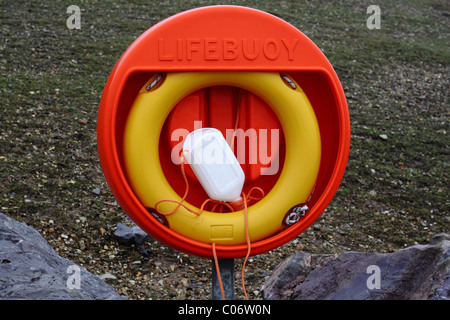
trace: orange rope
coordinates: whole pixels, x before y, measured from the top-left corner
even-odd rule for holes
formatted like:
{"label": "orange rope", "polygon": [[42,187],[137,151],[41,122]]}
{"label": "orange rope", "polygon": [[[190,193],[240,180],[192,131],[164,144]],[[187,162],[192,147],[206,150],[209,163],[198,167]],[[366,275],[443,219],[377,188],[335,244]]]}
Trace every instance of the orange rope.
{"label": "orange rope", "polygon": [[[248,228],[248,205],[249,201],[262,199],[265,195],[263,190],[258,187],[251,188],[247,195],[243,191],[240,199],[233,202],[223,202],[208,198],[203,203],[198,211],[192,210],[183,203],[186,199],[189,189],[189,184],[184,167],[184,157],[181,150],[180,154],[182,175],[186,186],[184,194],[181,201],[171,200],[161,200],[155,203],[155,210],[161,215],[166,216],[174,213],[182,206],[190,212],[199,216],[204,210],[205,205],[210,202],[216,203],[215,204],[212,209],[213,212],[220,204],[220,212],[222,212],[222,207],[225,206],[231,210],[232,212],[244,209],[244,224],[246,240],[248,250],[243,263],[241,273],[241,282],[244,295],[246,300],[248,300],[247,294],[245,288],[245,279],[244,281],[245,266],[251,252],[251,243]],[[238,125],[242,96],[243,95],[242,90],[238,90],[237,105],[234,133],[231,142],[231,148],[233,151],[234,145],[234,141]],[[218,280],[222,294],[222,298],[224,301],[225,297],[223,286],[220,275],[220,271],[216,251],[216,244],[212,242],[212,248]],[[161,211],[156,207],[163,202],[171,202],[179,204],[172,211],[166,212]],[[262,195],[261,197],[252,197],[251,194],[254,190],[258,190]]]}
{"label": "orange rope", "polygon": [[223,285],[221,279],[219,265],[217,256],[215,247],[215,243],[212,243],[213,254],[215,263],[216,271],[217,276],[219,284],[221,291],[222,296],[222,300],[225,300],[225,297]]}
{"label": "orange rope", "polygon": [[[213,210],[219,205],[226,206],[233,212],[244,208],[244,224],[247,247],[248,247],[247,253],[241,271],[241,281],[245,299],[248,300],[247,294],[245,288],[244,274],[245,270],[245,266],[251,252],[251,243],[248,228],[248,203],[252,200],[261,200],[264,196],[264,191],[258,187],[251,188],[247,195],[243,191],[241,195],[241,199],[233,202],[223,202],[208,198],[208,199],[204,201],[198,211],[193,210],[183,203],[187,196],[189,189],[189,184],[184,167],[184,156],[180,152],[182,174],[186,187],[185,192],[181,200],[182,201],[163,199],[156,202],[154,210],[165,217],[176,212],[181,206],[190,212],[199,216],[204,210],[205,205],[210,202],[215,203]],[[212,243],[212,247],[215,264],[223,300],[225,296],[220,276],[220,272],[218,264],[218,258],[216,252],[215,243]],[[156,207],[163,202],[168,202],[177,203],[176,208],[168,212],[163,212]],[[255,190],[259,191],[263,195],[260,197],[255,197],[250,194]]]}

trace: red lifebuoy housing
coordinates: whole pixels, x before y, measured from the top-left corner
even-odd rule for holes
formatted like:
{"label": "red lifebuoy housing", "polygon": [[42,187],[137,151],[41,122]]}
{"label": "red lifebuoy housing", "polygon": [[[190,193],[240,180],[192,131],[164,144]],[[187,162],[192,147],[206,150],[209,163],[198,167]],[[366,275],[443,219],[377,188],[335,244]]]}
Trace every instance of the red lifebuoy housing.
{"label": "red lifebuoy housing", "polygon": [[[98,113],[97,137],[100,162],[109,187],[120,205],[130,218],[153,238],[177,250],[202,257],[212,257],[212,244],[190,239],[173,231],[151,215],[135,194],[127,178],[123,152],[123,136],[129,113],[136,97],[143,86],[155,74],[168,72],[213,71],[274,71],[287,74],[302,88],[313,108],[320,132],[321,150],[320,166],[314,192],[308,204],[309,212],[298,222],[271,236],[252,244],[252,255],[266,252],[284,244],[299,235],[319,217],[331,201],[342,179],[347,162],[350,144],[350,118],[344,92],[334,69],[318,47],[300,31],[283,20],[262,11],[238,6],[212,6],[190,10],[173,16],[153,26],[135,40],[120,58],[110,75],[104,89]],[[239,93],[234,87],[220,86],[200,90],[189,95],[173,108],[166,120],[160,135],[159,158],[165,175],[175,191],[182,192],[184,185],[179,173],[179,168],[171,160],[172,151],[180,140],[172,139],[172,133],[178,129],[191,130],[198,121],[202,121],[202,126],[212,125],[223,130],[234,129],[231,115],[234,107],[216,107],[238,99]],[[270,107],[256,95],[244,91],[242,97],[242,115],[238,116],[241,124],[249,119],[249,125],[240,129],[280,129],[279,170],[275,175],[261,175],[260,169],[271,165],[270,152],[265,153],[269,159],[266,165],[259,158],[256,164],[245,163],[244,169],[249,176],[244,188],[256,185],[269,189],[273,187],[283,169],[283,159],[285,152],[282,128]],[[217,245],[215,249],[219,258],[243,258],[247,252],[246,244],[234,245]],[[186,108],[195,109],[196,117],[189,115],[185,122]],[[200,202],[203,196],[194,196],[187,201]]]}

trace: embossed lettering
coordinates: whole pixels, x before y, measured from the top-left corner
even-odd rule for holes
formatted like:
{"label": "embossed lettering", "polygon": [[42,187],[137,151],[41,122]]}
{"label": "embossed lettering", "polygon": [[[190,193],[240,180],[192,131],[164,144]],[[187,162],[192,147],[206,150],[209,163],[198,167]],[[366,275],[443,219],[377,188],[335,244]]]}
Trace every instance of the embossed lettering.
{"label": "embossed lettering", "polygon": [[159,60],[168,61],[172,61],[174,57],[172,56],[174,55],[167,55],[164,51],[164,39],[159,39],[158,42],[158,54]]}
{"label": "embossed lettering", "polygon": [[280,53],[280,48],[277,41],[274,39],[266,39],[264,42],[263,48],[263,52],[266,58],[270,60],[274,60],[277,59]]}
{"label": "embossed lettering", "polygon": [[205,38],[205,60],[219,60],[219,56],[217,52],[217,38]]}
{"label": "embossed lettering", "polygon": [[257,58],[259,55],[259,39],[253,39],[253,46],[252,44],[253,49],[250,49],[250,47],[248,39],[242,39],[242,52],[245,58],[249,60],[253,60]]}
{"label": "embossed lettering", "polygon": [[236,59],[238,55],[237,50],[238,44],[236,40],[237,39],[229,38],[224,38],[223,41],[223,59],[226,60],[232,60]]}
{"label": "embossed lettering", "polygon": [[298,43],[298,39],[278,39],[272,38],[260,39],[256,38],[252,39],[245,38],[241,39],[231,38],[221,38],[209,37],[207,38],[198,38],[158,39],[157,48],[158,59],[161,61],[190,61],[194,60],[217,61],[232,61],[238,59],[242,59],[250,61],[266,59],[272,61],[279,59],[286,59],[292,62],[295,58],[295,52]]}
{"label": "embossed lettering", "polygon": [[294,58],[294,50],[296,45],[298,41],[298,39],[294,38],[291,43],[286,39],[281,39],[282,42],[285,46],[288,52],[288,60],[292,61]]}
{"label": "embossed lettering", "polygon": [[186,41],[186,58],[188,61],[192,60],[192,54],[193,52],[197,52],[197,54],[200,50],[201,39],[197,38],[188,38]]}
{"label": "embossed lettering", "polygon": [[177,39],[177,59],[178,61],[182,61],[183,59],[183,39]]}

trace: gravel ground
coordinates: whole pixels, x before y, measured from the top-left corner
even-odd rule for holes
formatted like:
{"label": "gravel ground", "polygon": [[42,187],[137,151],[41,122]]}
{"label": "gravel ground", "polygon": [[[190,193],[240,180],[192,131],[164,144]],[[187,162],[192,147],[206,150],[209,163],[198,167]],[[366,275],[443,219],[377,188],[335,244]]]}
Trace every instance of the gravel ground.
{"label": "gravel ground", "polygon": [[[211,299],[211,262],[175,251],[151,239],[140,245],[121,245],[113,234],[117,223],[132,224],[117,204],[104,179],[98,158],[96,140],[96,115],[103,87],[116,61],[133,40],[154,23],[183,10],[215,3],[211,1],[165,1],[150,5],[143,1],[85,1],[80,3],[82,22],[80,31],[66,28],[66,8],[73,3],[65,1],[11,1],[2,3],[0,39],[0,94],[2,105],[0,112],[0,211],[13,218],[35,227],[59,253],[100,276],[123,296],[130,299]],[[368,1],[314,2],[234,1],[230,3],[254,7],[279,16],[303,31],[323,50],[335,68],[346,93],[352,121],[352,143],[346,174],[335,197],[319,220],[293,241],[273,251],[250,258],[246,270],[246,288],[251,299],[261,299],[261,287],[277,264],[298,250],[314,253],[334,253],[351,250],[389,252],[418,243],[427,243],[433,234],[449,232],[448,151],[449,89],[449,1],[379,1],[382,21],[380,30],[369,30],[366,26]],[[236,299],[243,299],[240,283],[241,259],[236,259]]]}

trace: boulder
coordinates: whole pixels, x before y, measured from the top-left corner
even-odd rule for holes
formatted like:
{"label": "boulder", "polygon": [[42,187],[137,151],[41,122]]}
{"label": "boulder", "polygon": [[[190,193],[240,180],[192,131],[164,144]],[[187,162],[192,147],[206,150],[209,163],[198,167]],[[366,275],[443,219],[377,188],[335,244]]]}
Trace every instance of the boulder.
{"label": "boulder", "polygon": [[66,300],[70,299],[85,300],[112,300],[121,299],[120,295],[110,286],[83,268],[69,260],[59,256],[36,230],[12,219],[0,212],[0,299],[43,300]]}
{"label": "boulder", "polygon": [[122,244],[136,244],[141,245],[146,240],[150,239],[150,237],[147,233],[137,226],[129,227],[121,223],[116,224],[116,229],[114,233],[118,242]]}
{"label": "boulder", "polygon": [[269,300],[448,300],[450,296],[450,236],[446,234],[439,234],[432,238],[430,244],[424,245],[416,245],[402,249],[392,253],[360,252],[348,252],[327,255],[311,254],[300,251],[278,265],[263,287],[263,298]]}

